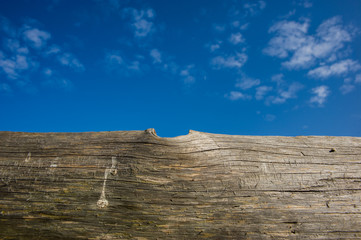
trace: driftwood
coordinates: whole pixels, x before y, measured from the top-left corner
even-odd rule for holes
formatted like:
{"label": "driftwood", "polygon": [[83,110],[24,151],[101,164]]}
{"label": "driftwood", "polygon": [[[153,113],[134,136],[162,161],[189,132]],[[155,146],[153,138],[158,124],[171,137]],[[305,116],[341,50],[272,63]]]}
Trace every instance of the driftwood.
{"label": "driftwood", "polygon": [[132,131],[85,133],[28,133],[0,132],[0,239],[361,239],[361,138],[347,137],[285,137],[263,136],[235,136],[203,133],[192,131],[187,135],[174,138],[159,138],[152,129],[144,131]]}

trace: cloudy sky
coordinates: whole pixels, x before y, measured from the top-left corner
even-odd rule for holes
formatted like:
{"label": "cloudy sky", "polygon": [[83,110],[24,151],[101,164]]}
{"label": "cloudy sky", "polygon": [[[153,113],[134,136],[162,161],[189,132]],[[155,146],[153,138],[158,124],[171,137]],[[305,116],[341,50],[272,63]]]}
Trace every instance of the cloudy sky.
{"label": "cloudy sky", "polygon": [[230,0],[220,1],[198,0],[167,1],[157,0],[76,0],[0,0],[0,130],[7,131],[56,132],[135,130],[155,128],[159,136],[174,136],[187,134],[189,129],[208,132],[247,135],[332,135],[361,136],[361,0],[285,0],[281,1],[259,0]]}

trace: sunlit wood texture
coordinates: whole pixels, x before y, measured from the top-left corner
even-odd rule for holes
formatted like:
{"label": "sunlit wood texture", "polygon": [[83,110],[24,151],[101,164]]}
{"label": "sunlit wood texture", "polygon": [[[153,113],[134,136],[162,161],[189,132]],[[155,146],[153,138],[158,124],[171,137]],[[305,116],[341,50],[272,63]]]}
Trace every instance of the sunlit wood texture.
{"label": "sunlit wood texture", "polygon": [[211,134],[192,131],[187,135],[174,138],[160,138],[150,129],[145,131],[130,131],[87,133],[28,133],[0,132],[0,239],[361,239],[361,138],[345,137],[286,137],[264,136],[238,136]]}

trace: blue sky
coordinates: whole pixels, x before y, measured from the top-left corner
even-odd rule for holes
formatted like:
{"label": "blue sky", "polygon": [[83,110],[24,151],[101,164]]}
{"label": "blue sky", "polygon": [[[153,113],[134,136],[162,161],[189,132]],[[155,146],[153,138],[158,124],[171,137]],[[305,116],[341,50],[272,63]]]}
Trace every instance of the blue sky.
{"label": "blue sky", "polygon": [[361,1],[357,0],[243,1],[236,0],[222,1],[196,0],[171,1],[119,0],[0,0],[0,131],[62,132],[136,130],[155,128],[159,135],[168,137],[187,134],[189,129],[207,132],[244,135],[328,135],[361,136],[361,14]]}

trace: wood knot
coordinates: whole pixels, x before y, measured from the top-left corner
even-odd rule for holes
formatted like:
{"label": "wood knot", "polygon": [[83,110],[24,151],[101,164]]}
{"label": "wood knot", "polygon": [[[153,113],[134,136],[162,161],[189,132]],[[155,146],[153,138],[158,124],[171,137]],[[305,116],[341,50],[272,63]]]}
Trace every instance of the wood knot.
{"label": "wood knot", "polygon": [[148,128],[150,129],[146,129],[145,131],[147,134],[151,134],[152,135],[157,136],[156,132],[154,128]]}
{"label": "wood knot", "polygon": [[329,152],[336,152],[336,149],[335,148],[331,148]]}
{"label": "wood knot", "polygon": [[104,198],[102,198],[97,201],[97,206],[100,208],[104,208],[108,206],[109,204],[109,202]]}

